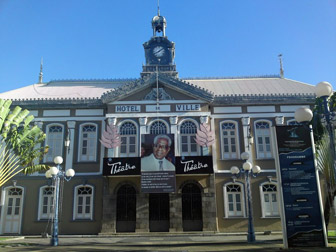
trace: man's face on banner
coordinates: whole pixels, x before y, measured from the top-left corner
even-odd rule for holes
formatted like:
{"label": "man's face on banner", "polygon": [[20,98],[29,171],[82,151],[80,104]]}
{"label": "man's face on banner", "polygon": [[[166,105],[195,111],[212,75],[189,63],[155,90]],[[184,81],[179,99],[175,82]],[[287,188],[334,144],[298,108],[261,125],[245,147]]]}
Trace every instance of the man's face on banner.
{"label": "man's face on banner", "polygon": [[154,156],[158,159],[163,159],[167,155],[170,150],[169,143],[168,145],[168,140],[164,138],[159,138],[156,145],[155,143],[153,147],[153,152]]}

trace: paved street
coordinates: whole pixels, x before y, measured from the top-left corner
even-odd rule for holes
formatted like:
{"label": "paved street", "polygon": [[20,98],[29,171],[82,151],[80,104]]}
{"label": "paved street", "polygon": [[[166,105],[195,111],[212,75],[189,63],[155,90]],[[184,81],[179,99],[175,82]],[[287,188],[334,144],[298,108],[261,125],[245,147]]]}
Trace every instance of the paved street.
{"label": "paved street", "polygon": [[5,245],[0,246],[1,251],[66,251],[68,252],[75,251],[158,251],[162,252],[169,251],[179,252],[204,251],[210,252],[213,251],[273,251],[293,251],[297,252],[314,251],[336,251],[336,245],[330,243],[330,248],[305,248],[284,250],[283,248],[281,235],[258,235],[256,244],[247,244],[245,235],[233,235],[231,236],[218,234],[214,235],[182,235],[176,236],[172,235],[152,234],[150,235],[138,236],[134,235],[100,236],[60,236],[58,248],[49,246],[50,238],[30,237],[23,237],[10,241]]}

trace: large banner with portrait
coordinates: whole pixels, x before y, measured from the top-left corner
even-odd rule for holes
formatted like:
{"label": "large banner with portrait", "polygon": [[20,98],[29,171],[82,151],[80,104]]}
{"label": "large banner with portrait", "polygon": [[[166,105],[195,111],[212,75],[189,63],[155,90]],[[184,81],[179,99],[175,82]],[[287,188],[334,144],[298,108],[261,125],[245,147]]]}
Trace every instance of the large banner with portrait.
{"label": "large banner with portrait", "polygon": [[144,193],[166,193],[175,192],[176,184],[174,146],[174,134],[161,134],[157,135],[151,134],[145,134],[141,136],[142,140],[141,149],[141,191]]}

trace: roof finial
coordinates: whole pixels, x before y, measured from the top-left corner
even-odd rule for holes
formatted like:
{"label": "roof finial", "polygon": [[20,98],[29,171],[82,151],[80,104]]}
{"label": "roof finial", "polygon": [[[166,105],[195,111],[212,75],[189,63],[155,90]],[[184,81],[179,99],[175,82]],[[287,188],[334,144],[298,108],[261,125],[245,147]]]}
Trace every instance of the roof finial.
{"label": "roof finial", "polygon": [[158,1],[158,16],[160,16],[160,11],[159,4],[159,0]]}
{"label": "roof finial", "polygon": [[43,80],[43,57],[41,57],[40,69],[39,78],[39,82],[37,82],[41,84]]}
{"label": "roof finial", "polygon": [[284,71],[282,61],[282,54],[280,54],[278,55],[280,62],[280,77],[283,78],[284,78]]}

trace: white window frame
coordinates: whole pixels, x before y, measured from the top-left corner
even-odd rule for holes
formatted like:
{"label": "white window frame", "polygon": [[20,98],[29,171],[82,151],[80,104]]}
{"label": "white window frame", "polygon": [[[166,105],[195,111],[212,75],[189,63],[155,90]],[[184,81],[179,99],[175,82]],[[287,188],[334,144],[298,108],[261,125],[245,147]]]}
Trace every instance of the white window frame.
{"label": "white window frame", "polygon": [[[74,189],[74,201],[73,216],[73,220],[93,220],[94,194],[95,193],[94,186],[90,185],[85,185],[81,184],[83,185],[77,185]],[[90,213],[86,214],[80,213],[78,213],[78,206],[79,198],[78,189],[83,187],[87,187],[91,188],[91,192],[92,192],[90,196]],[[86,201],[87,196],[83,196],[83,203]],[[82,210],[85,210],[85,205],[83,204],[82,208]]]}
{"label": "white window frame", "polygon": [[[61,144],[60,147],[61,145],[60,153],[55,152],[51,153],[50,151],[54,150],[53,149],[53,148],[49,149],[49,151],[44,157],[44,160],[42,160],[46,163],[53,163],[53,159],[57,156],[63,156],[64,140],[64,126],[63,124],[55,123],[51,123],[46,126],[46,135],[45,146],[49,145],[48,146],[50,147],[49,143],[50,139],[49,131],[50,127],[57,126],[61,127],[62,129],[61,135],[61,139],[59,139],[59,140]],[[48,157],[50,152],[51,158],[51,160],[47,160]]]}
{"label": "white window frame", "polygon": [[[239,182],[231,182],[224,184],[223,188],[224,202],[224,214],[225,218],[244,218],[246,217],[245,202],[245,188],[243,183]],[[229,209],[229,194],[231,193],[234,195],[240,194],[241,212],[243,213],[239,214],[233,214],[235,215],[230,214]],[[235,193],[229,192],[227,191],[227,187],[231,185],[236,185],[240,186],[240,192]],[[236,203],[234,206],[235,211],[236,211],[237,205]],[[233,197],[234,199],[236,198],[234,197]]]}
{"label": "white window frame", "polygon": [[[97,161],[98,143],[98,124],[89,122],[91,123],[85,123],[80,125],[79,128],[79,142],[78,147],[79,145],[78,152],[78,161],[81,162],[95,162]],[[82,153],[83,137],[83,127],[85,127],[86,126],[95,126],[96,128],[95,142],[93,152],[94,150],[94,154],[92,156],[94,157],[93,160],[84,160],[83,157]]]}
{"label": "white window frame", "polygon": [[[118,156],[121,157],[138,157],[139,154],[138,153],[139,148],[138,144],[139,140],[139,129],[137,123],[131,120],[123,120],[118,124],[118,128],[119,132],[122,142],[118,149]],[[120,132],[121,127],[126,123],[131,123],[135,126],[136,134],[129,134],[121,135]],[[130,153],[129,150],[129,145],[130,139],[131,137],[135,137],[135,141],[134,146],[135,144],[135,151],[134,153]],[[126,153],[121,153],[121,149],[122,145],[126,145]],[[126,143],[125,141],[126,139]]]}
{"label": "white window frame", "polygon": [[[38,216],[38,220],[44,220],[53,218],[54,212],[54,201],[55,191],[55,187],[51,185],[46,185],[41,187],[40,186],[39,195],[39,199]],[[44,196],[43,192],[45,188],[54,188],[54,190],[52,194],[49,194],[46,196],[48,200],[47,205],[47,212],[45,215],[43,212],[44,200]]]}
{"label": "white window frame", "polygon": [[[238,130],[239,130],[238,126],[238,122],[230,120],[220,121],[220,134],[221,152],[221,159],[224,160],[240,159],[240,152],[239,137]],[[235,127],[234,132],[235,130],[236,152],[232,152],[232,146],[231,142],[232,141],[228,140],[230,142],[229,145],[229,149],[230,149],[228,153],[229,157],[225,157],[224,148],[224,138],[222,126],[225,123],[233,123]]]}
{"label": "white window frame", "polygon": [[[157,119],[158,120],[153,120],[148,126],[148,131],[147,129],[148,134],[151,134],[151,128],[154,123],[159,122],[163,123],[166,127],[166,131],[167,129],[166,133],[161,133],[164,134],[168,134],[170,133],[170,129],[169,125],[165,120]],[[159,134],[161,134],[160,132]]]}
{"label": "white window frame", "polygon": [[[179,124],[178,129],[179,135],[179,139],[180,155],[183,156],[199,156],[200,154],[200,148],[196,142],[194,141],[194,143],[191,143],[191,140],[194,140],[195,137],[196,139],[197,130],[199,127],[199,125],[197,121],[193,119],[189,118],[182,120]],[[194,124],[196,128],[196,130],[195,134],[190,134],[182,133],[181,130],[183,124],[189,122],[190,122]],[[188,137],[187,138],[188,151],[187,152],[183,152],[182,149],[182,137],[184,136]],[[191,149],[191,144],[195,144],[196,146],[196,151],[192,152]]]}
{"label": "white window frame", "polygon": [[[261,202],[262,218],[270,218],[275,217],[279,218],[280,216],[280,208],[279,199],[278,186],[276,182],[272,181],[271,182],[267,181],[268,182],[264,182],[259,185],[260,196]],[[272,200],[272,194],[274,194],[275,192],[278,211],[275,215],[273,208],[273,204],[269,204],[272,208],[272,210],[273,214],[266,214],[266,209],[265,194],[269,195],[269,200]],[[268,184],[272,185],[276,187],[276,191],[264,192],[263,190],[263,186]]]}
{"label": "white window frame", "polygon": [[[271,132],[272,123],[271,121],[264,119],[262,120],[258,120],[254,122],[254,132],[255,144],[257,159],[273,159],[272,140],[272,130]],[[259,123],[267,123],[269,127],[268,128],[269,134],[268,136],[263,133],[262,135],[259,135],[260,129],[257,129],[257,124]],[[259,136],[263,137],[262,138],[263,144],[262,143],[264,151],[259,151]],[[266,137],[269,137],[269,144],[270,152],[266,151],[266,145],[265,141]]]}

